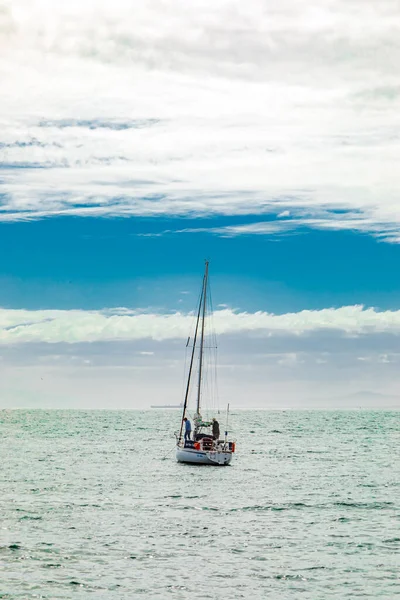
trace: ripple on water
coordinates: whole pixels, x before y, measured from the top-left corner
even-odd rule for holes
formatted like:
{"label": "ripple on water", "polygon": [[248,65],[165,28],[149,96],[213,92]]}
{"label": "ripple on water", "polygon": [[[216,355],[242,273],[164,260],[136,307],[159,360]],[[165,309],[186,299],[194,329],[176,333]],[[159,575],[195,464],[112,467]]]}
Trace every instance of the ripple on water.
{"label": "ripple on water", "polygon": [[[35,595],[50,599],[94,597],[124,600],[140,597],[160,600],[170,596],[177,600],[205,600],[209,598],[311,600],[328,597],[337,600],[360,598],[394,600],[397,592],[393,586],[400,540],[393,528],[399,447],[388,441],[398,426],[398,413],[259,412],[242,412],[232,417],[238,451],[231,469],[201,468],[177,464],[173,457],[160,460],[171,449],[176,418],[172,415],[129,411],[11,411],[0,425],[0,448],[7,457],[7,469],[0,472],[0,496],[2,505],[1,568],[1,598],[27,599]],[[263,448],[258,445],[260,434],[267,436]],[[160,437],[160,432],[171,432],[172,439]]]}

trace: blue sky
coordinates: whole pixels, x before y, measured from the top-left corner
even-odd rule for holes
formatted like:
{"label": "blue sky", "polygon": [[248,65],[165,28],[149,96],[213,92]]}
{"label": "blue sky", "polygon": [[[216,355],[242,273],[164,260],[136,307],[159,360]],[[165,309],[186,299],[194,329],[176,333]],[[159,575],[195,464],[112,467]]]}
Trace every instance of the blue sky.
{"label": "blue sky", "polygon": [[220,338],[220,375],[222,394],[235,406],[287,407],[399,406],[400,281],[398,276],[400,228],[398,157],[400,149],[399,15],[395,1],[334,0],[325,5],[307,0],[284,0],[277,5],[261,0],[235,0],[162,3],[152,0],[133,7],[131,0],[70,0],[4,0],[0,8],[0,331],[1,396],[5,406],[117,406],[133,408],[149,406],[155,396],[174,402],[179,399],[184,346],[205,259],[210,258],[216,327]]}
{"label": "blue sky", "polygon": [[[2,282],[0,300],[3,307],[33,309],[101,309],[105,307],[161,307],[167,310],[179,309],[192,310],[205,257],[210,257],[215,301],[246,311],[264,310],[277,313],[361,304],[385,310],[396,310],[400,304],[400,277],[397,273],[400,256],[400,245],[384,243],[367,234],[340,231],[326,232],[304,229],[283,235],[247,235],[226,237],[200,230],[259,222],[259,218],[249,215],[245,217],[224,217],[196,219],[59,217],[37,221],[0,223],[0,252],[3,257],[0,274]],[[173,233],[190,228],[191,233]],[[190,290],[191,296],[181,293]],[[273,215],[266,222],[274,222]]]}

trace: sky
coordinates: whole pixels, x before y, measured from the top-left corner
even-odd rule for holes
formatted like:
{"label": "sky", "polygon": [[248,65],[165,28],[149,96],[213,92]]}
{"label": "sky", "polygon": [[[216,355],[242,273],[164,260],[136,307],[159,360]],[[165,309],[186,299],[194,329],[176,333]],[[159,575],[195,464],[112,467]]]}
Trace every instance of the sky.
{"label": "sky", "polygon": [[212,1],[116,0],[0,0],[0,408],[147,408],[150,404],[179,403],[182,399],[186,345],[199,292],[205,259],[210,259],[215,328],[218,335],[219,404],[242,408],[400,408],[400,177],[397,164],[400,153],[400,16],[398,0],[284,0]]}

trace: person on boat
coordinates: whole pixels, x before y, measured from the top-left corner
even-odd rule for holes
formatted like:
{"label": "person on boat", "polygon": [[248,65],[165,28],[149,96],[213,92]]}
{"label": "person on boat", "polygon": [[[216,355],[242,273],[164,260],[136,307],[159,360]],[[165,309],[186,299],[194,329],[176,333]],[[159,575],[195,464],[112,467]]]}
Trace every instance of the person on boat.
{"label": "person on boat", "polygon": [[220,435],[220,430],[218,421],[214,418],[212,420],[212,431],[214,440],[218,440]]}
{"label": "person on boat", "polygon": [[182,420],[184,420],[185,426],[185,433],[184,437],[185,441],[191,439],[191,422],[186,417]]}

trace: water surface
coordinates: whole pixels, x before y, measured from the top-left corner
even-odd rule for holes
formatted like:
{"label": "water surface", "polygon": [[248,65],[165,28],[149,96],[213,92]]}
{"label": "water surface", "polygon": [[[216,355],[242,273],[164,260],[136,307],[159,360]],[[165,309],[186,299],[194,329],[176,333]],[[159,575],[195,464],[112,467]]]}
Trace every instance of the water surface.
{"label": "water surface", "polygon": [[400,509],[398,412],[329,411],[236,412],[231,418],[238,451],[231,467],[203,467],[175,463],[173,432],[179,419],[178,411],[0,411],[0,503],[1,525],[0,550],[0,598],[44,598],[187,599],[230,598],[293,600],[375,598],[392,600],[399,595]]}

